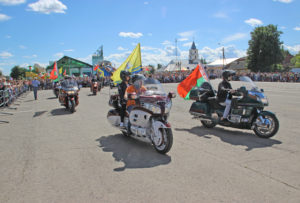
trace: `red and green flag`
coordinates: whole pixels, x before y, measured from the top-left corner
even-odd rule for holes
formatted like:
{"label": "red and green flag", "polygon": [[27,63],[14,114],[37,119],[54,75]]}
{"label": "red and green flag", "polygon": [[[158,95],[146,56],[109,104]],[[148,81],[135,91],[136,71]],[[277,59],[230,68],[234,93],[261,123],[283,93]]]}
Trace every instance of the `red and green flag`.
{"label": "red and green flag", "polygon": [[97,65],[94,67],[94,71],[96,71],[99,67],[99,65]]}
{"label": "red and green flag", "polygon": [[190,98],[190,91],[195,87],[200,87],[204,82],[208,82],[209,80],[204,70],[201,65],[198,65],[190,75],[178,85],[177,90],[178,94],[186,100],[189,100]]}
{"label": "red and green flag", "polygon": [[54,80],[58,79],[58,77],[57,64],[55,60],[53,69],[50,74],[50,79]]}

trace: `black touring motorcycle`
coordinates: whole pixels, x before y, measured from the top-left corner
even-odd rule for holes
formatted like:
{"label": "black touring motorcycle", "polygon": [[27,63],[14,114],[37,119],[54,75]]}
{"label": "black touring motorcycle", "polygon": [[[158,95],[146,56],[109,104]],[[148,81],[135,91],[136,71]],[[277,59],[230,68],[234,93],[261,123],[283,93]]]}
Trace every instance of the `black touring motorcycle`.
{"label": "black touring motorcycle", "polygon": [[225,103],[219,103],[216,94],[210,83],[206,82],[202,84],[200,88],[193,89],[190,94],[190,99],[197,100],[192,105],[190,109],[190,114],[194,116],[194,118],[200,120],[204,127],[209,128],[214,128],[217,124],[219,125],[236,128],[253,130],[258,137],[265,138],[269,138],[275,135],[279,128],[279,122],[275,114],[269,111],[264,111],[265,106],[268,106],[268,100],[264,93],[263,89],[260,90],[249,77],[243,76],[238,78],[242,86],[237,90],[232,99],[231,109],[227,120],[225,121],[220,120],[225,109]]}

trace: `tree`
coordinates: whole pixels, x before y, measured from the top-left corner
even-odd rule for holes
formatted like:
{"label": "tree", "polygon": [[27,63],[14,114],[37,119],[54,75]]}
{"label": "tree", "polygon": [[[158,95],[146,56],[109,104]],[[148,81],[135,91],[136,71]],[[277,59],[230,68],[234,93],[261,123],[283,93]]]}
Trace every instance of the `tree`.
{"label": "tree", "polygon": [[13,78],[18,80],[19,79],[25,78],[25,74],[26,70],[25,68],[21,68],[18,66],[14,66],[11,71],[10,76]]}
{"label": "tree", "polygon": [[292,65],[296,68],[300,68],[300,52],[299,50],[298,54],[295,55],[291,60]]}
{"label": "tree", "polygon": [[268,72],[273,70],[274,65],[282,63],[283,59],[283,54],[280,46],[284,43],[280,41],[280,36],[282,32],[277,30],[277,26],[271,24],[267,26],[256,27],[252,33],[251,31],[251,40],[248,41],[249,47],[247,51],[248,56],[247,59],[247,66],[251,71],[258,72],[258,71],[263,72]]}
{"label": "tree", "polygon": [[203,58],[200,59],[201,64],[207,64],[206,60]]}
{"label": "tree", "polygon": [[2,71],[1,69],[0,72],[0,77],[3,76]]}
{"label": "tree", "polygon": [[157,70],[161,69],[163,67],[162,64],[157,64]]}

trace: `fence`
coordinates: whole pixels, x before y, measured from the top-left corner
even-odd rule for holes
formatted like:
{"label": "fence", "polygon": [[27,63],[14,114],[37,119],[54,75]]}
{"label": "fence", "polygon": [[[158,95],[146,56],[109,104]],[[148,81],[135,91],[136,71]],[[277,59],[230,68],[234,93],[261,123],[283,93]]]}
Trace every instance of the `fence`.
{"label": "fence", "polygon": [[[18,108],[13,108],[9,107],[17,98],[27,91],[28,88],[25,86],[20,86],[22,87],[8,88],[10,89],[0,90],[0,108],[7,108],[12,109],[16,109]],[[0,113],[0,114],[9,115],[13,115],[13,113],[1,112]],[[4,121],[0,120],[0,123],[9,123],[8,121]]]}

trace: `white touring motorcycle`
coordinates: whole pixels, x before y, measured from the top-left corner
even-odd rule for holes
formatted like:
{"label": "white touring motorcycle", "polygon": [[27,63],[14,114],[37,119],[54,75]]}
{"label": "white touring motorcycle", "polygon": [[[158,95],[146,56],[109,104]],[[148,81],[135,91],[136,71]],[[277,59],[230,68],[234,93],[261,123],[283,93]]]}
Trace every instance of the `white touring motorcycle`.
{"label": "white touring motorcycle", "polygon": [[159,81],[151,78],[147,78],[147,79],[143,77],[142,81],[144,86],[147,90],[142,95],[138,95],[134,94],[128,95],[129,99],[133,99],[136,101],[137,105],[131,110],[130,114],[126,113],[124,120],[124,124],[125,128],[120,128],[120,106],[119,101],[120,99],[118,93],[110,94],[110,98],[109,105],[115,108],[108,111],[107,118],[111,125],[121,130],[125,136],[129,136],[147,143],[153,144],[154,148],[160,153],[164,154],[168,152],[171,148],[173,143],[173,137],[171,127],[167,120],[172,106],[172,99],[177,95],[174,93],[165,94],[162,86]]}

